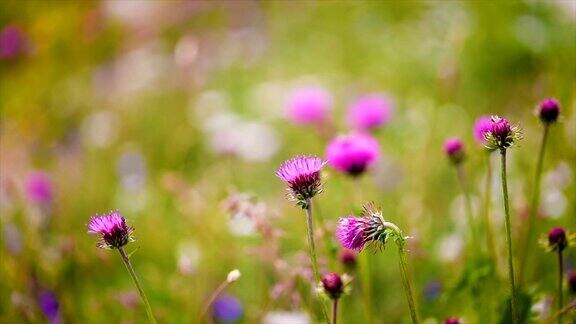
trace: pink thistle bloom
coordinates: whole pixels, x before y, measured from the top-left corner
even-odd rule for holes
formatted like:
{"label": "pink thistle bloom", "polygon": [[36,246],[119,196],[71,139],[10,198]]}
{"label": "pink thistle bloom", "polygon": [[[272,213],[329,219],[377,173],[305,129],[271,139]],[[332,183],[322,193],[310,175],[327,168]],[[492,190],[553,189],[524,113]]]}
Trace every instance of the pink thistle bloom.
{"label": "pink thistle bloom", "polygon": [[98,215],[91,217],[87,226],[89,234],[93,234],[100,235],[100,240],[98,243],[98,247],[107,249],[120,248],[133,240],[132,236],[133,228],[127,225],[124,217],[119,212],[115,211],[108,214],[102,215]]}
{"label": "pink thistle bloom", "polygon": [[329,93],[324,89],[317,87],[297,88],[291,95],[286,104],[286,115],[293,123],[302,125],[313,124],[321,124],[328,118],[328,114],[332,107],[332,99]]}
{"label": "pink thistle bloom", "polygon": [[339,171],[344,172],[352,176],[359,176],[369,167],[378,160],[380,153],[379,144],[374,138],[366,134],[355,133],[351,134],[338,136],[329,143],[326,153],[329,164],[335,169]]}
{"label": "pink thistle bloom", "polygon": [[474,124],[473,132],[474,138],[479,145],[485,145],[486,143],[486,135],[491,129],[492,123],[492,119],[488,116],[479,116],[481,117],[477,118]]}
{"label": "pink thistle bloom", "polygon": [[489,132],[485,134],[486,144],[487,149],[497,149],[504,150],[508,148],[513,146],[518,141],[522,138],[522,134],[517,126],[513,126],[509,123],[507,119],[496,116],[491,116],[492,123]]}
{"label": "pink thistle bloom", "polygon": [[43,172],[33,172],[27,175],[25,182],[25,187],[26,197],[31,201],[35,203],[42,204],[47,204],[51,202],[53,197],[53,185],[49,175]]}
{"label": "pink thistle bloom", "polygon": [[326,163],[321,158],[312,156],[298,156],[286,161],[280,166],[276,172],[276,175],[283,181],[288,184],[289,196],[292,199],[298,201],[298,204],[305,208],[307,207],[307,201],[309,200],[317,194],[321,192],[321,170]]}
{"label": "pink thistle bloom", "polygon": [[555,98],[549,98],[544,100],[539,104],[538,113],[539,117],[543,123],[547,124],[555,122],[557,120],[560,110],[560,104]]}
{"label": "pink thistle bloom", "polygon": [[464,157],[464,149],[462,141],[458,138],[457,137],[453,137],[446,140],[443,147],[446,154],[451,160],[453,163],[457,164],[463,161]]}
{"label": "pink thistle bloom", "polygon": [[352,128],[360,130],[372,130],[385,125],[390,120],[392,109],[392,104],[388,98],[380,94],[370,94],[359,98],[351,105],[348,111],[348,122]]}
{"label": "pink thistle bloom", "polygon": [[451,317],[447,318],[444,322],[446,324],[460,324],[460,320],[456,317]]}
{"label": "pink thistle bloom", "polygon": [[15,25],[6,25],[0,32],[0,59],[10,59],[16,57],[21,54],[25,53],[27,49],[27,41],[26,37],[24,33],[19,26]]}
{"label": "pink thistle bloom", "polygon": [[370,228],[370,221],[363,217],[348,216],[350,217],[339,218],[338,224],[336,232],[336,236],[338,240],[345,248],[356,251],[361,251],[364,247],[367,242],[366,238],[368,232]]}

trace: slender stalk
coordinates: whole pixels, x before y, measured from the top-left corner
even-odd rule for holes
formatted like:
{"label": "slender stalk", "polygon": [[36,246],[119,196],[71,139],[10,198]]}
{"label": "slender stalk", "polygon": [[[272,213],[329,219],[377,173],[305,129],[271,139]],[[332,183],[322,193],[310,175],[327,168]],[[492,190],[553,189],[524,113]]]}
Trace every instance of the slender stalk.
{"label": "slender stalk", "polygon": [[492,177],[492,173],[491,152],[486,152],[487,173],[485,185],[484,200],[484,219],[488,251],[493,261],[496,267],[498,263],[495,241],[491,222],[490,215],[491,199]]}
{"label": "slender stalk", "polygon": [[218,297],[226,288],[229,284],[230,282],[226,280],[225,281],[221,283],[211,295],[207,302],[204,306],[200,315],[198,323],[203,323],[204,319],[210,308],[215,301]]}
{"label": "slender stalk", "polygon": [[337,324],[337,320],[338,306],[338,298],[337,298],[333,300],[332,315],[332,324]]}
{"label": "slender stalk", "polygon": [[404,246],[400,245],[398,246],[399,258],[399,263],[402,281],[403,285],[406,295],[410,311],[411,320],[413,324],[418,324],[418,319],[415,305],[409,276],[408,277],[407,263],[406,252]]}
{"label": "slender stalk", "polygon": [[[315,246],[314,231],[313,225],[312,208],[312,204],[309,198],[306,202],[306,206],[305,211],[306,209],[307,229],[307,235],[309,246],[309,250],[314,278],[314,282],[316,283],[320,282],[320,276],[319,272]],[[329,322],[328,315],[324,305],[321,300],[320,303],[323,315],[326,321]]]}
{"label": "slender stalk", "polygon": [[457,165],[457,173],[459,182],[464,196],[467,221],[469,225],[470,234],[471,236],[471,240],[469,240],[469,247],[473,246],[473,242],[478,242],[476,232],[473,215],[473,211],[469,193],[468,188],[466,182],[465,173],[462,162]]}
{"label": "slender stalk", "polygon": [[559,273],[558,282],[558,312],[557,323],[560,324],[562,323],[562,312],[561,312],[563,304],[563,292],[562,288],[563,278],[563,259],[562,250],[558,249],[558,268]]}
{"label": "slender stalk", "polygon": [[541,178],[545,151],[549,130],[549,125],[545,123],[537,163],[534,181],[534,188],[532,194],[532,198],[529,213],[528,226],[525,239],[519,266],[519,279],[522,281],[527,260],[529,254],[530,245],[534,238],[534,233],[537,213],[539,208],[540,190]]}
{"label": "slender stalk", "polygon": [[506,149],[500,149],[501,157],[501,177],[503,194],[505,214],[506,236],[507,245],[508,253],[508,268],[510,284],[511,296],[511,311],[512,323],[515,324],[519,323],[518,319],[516,299],[516,289],[514,275],[513,260],[512,249],[511,226],[509,206],[508,190],[507,186],[506,167]]}
{"label": "slender stalk", "polygon": [[146,312],[150,323],[156,323],[151,307],[145,294],[140,284],[133,267],[125,251],[122,247],[119,247],[118,250],[121,257],[132,278],[133,281],[136,286],[140,296],[145,306]]}

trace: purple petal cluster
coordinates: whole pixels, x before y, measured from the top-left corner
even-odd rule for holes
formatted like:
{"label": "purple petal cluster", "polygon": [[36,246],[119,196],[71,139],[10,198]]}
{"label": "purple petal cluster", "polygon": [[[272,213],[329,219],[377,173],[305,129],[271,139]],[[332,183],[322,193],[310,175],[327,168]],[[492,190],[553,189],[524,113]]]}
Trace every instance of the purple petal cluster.
{"label": "purple petal cluster", "polygon": [[485,135],[486,143],[486,147],[490,149],[498,149],[502,150],[510,147],[514,145],[522,137],[518,127],[512,126],[507,119],[496,116],[492,116],[491,120],[492,122],[489,132]]}
{"label": "purple petal cluster", "polygon": [[286,107],[286,113],[288,118],[294,123],[303,125],[308,124],[322,124],[327,118],[332,106],[332,99],[329,93],[321,87],[307,87],[297,89],[292,93],[288,100]]}
{"label": "purple petal cluster", "polygon": [[389,99],[380,94],[370,94],[359,98],[351,105],[348,111],[348,121],[351,127],[360,130],[373,130],[386,124],[390,120],[392,108],[392,105]]}
{"label": "purple petal cluster", "polygon": [[26,37],[24,33],[19,26],[15,25],[6,25],[0,32],[0,59],[10,59],[15,57],[26,52],[27,48],[27,42]]}
{"label": "purple petal cluster", "polygon": [[212,308],[213,317],[220,323],[233,323],[238,321],[242,317],[243,313],[243,309],[241,303],[234,297],[227,295],[223,295],[216,300],[213,305]]}
{"label": "purple petal cluster", "polygon": [[26,197],[32,202],[40,204],[47,204],[51,202],[53,197],[53,185],[49,175],[43,172],[33,172],[28,175],[25,182],[25,187]]}
{"label": "purple petal cluster", "polygon": [[560,109],[560,104],[556,99],[552,98],[548,98],[544,100],[539,104],[538,113],[539,117],[542,122],[547,124],[552,123],[556,121],[559,115]]}
{"label": "purple petal cluster", "polygon": [[100,240],[98,244],[99,248],[120,248],[133,240],[131,236],[133,229],[127,225],[124,217],[119,212],[115,211],[108,214],[92,216],[87,226],[88,228],[88,233],[100,235]]}
{"label": "purple petal cluster", "polygon": [[321,170],[326,163],[321,158],[312,156],[298,156],[286,161],[280,166],[276,172],[277,176],[288,185],[291,198],[298,201],[305,208],[306,201],[313,197],[321,191]]}
{"label": "purple petal cluster", "polygon": [[451,161],[457,164],[463,161],[464,157],[464,148],[463,143],[460,139],[456,137],[453,137],[448,139],[444,142],[444,146],[443,146],[445,154],[451,159]]}
{"label": "purple petal cluster", "polygon": [[486,135],[490,132],[492,125],[492,120],[490,116],[479,116],[481,117],[477,118],[474,124],[473,132],[474,138],[479,145],[485,145],[486,143]]}
{"label": "purple petal cluster", "polygon": [[48,322],[54,324],[62,322],[60,317],[59,308],[59,303],[56,295],[52,291],[44,290],[39,294],[38,299],[38,304],[42,312],[45,316],[47,318]]}
{"label": "purple petal cluster", "polygon": [[549,231],[548,236],[548,241],[549,245],[553,250],[557,250],[561,251],[565,249],[568,245],[568,242],[566,232],[564,228],[560,227],[554,227]]}
{"label": "purple petal cluster", "polygon": [[353,176],[358,176],[362,174],[374,163],[379,159],[380,151],[379,144],[374,138],[367,134],[355,133],[338,136],[329,143],[326,152],[328,163],[335,169]]}
{"label": "purple petal cluster", "polygon": [[336,231],[336,237],[343,247],[356,251],[361,251],[368,245],[373,243],[383,245],[386,240],[386,227],[384,226],[383,219],[376,214],[359,217],[350,216],[348,217],[340,218],[338,224]]}

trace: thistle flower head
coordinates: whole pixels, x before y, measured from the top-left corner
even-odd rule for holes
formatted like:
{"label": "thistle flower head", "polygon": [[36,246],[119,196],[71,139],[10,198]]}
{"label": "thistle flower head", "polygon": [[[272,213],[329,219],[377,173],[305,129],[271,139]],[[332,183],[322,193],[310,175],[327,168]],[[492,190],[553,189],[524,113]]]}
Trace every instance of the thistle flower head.
{"label": "thistle flower head", "polygon": [[540,245],[548,251],[561,251],[572,246],[576,243],[576,233],[570,233],[561,227],[555,227],[550,229],[546,236],[540,239]]}
{"label": "thistle flower head", "polygon": [[361,97],[350,106],[347,117],[348,119],[348,123],[354,128],[358,130],[373,130],[386,124],[390,119],[392,107],[389,99],[382,95],[378,94],[370,94]]}
{"label": "thistle flower head", "polygon": [[332,106],[332,99],[329,93],[325,89],[318,87],[304,87],[295,90],[288,100],[286,107],[286,115],[293,123],[303,125],[320,124],[327,119]]}
{"label": "thistle flower head", "polygon": [[374,163],[378,160],[380,153],[379,144],[374,138],[367,134],[354,133],[346,135],[342,135],[337,137],[329,143],[326,153],[329,165],[335,169],[353,176],[358,176],[362,174]]}
{"label": "thistle flower head", "polygon": [[117,210],[104,215],[96,215],[91,218],[87,226],[89,234],[93,234],[100,235],[100,240],[98,243],[98,247],[108,249],[119,248],[124,246],[128,243],[133,241],[132,235],[133,228],[127,225],[125,219]]}
{"label": "thistle flower head", "polygon": [[364,205],[362,216],[358,217],[351,216],[338,219],[339,220],[336,232],[336,237],[343,247],[356,251],[360,251],[369,246],[373,246],[380,249],[384,248],[387,241],[391,237],[403,248],[406,238],[402,234],[398,227],[392,223],[385,221],[380,210],[379,210],[371,203]]}
{"label": "thistle flower head", "polygon": [[349,283],[351,282],[351,278],[346,274],[342,275],[342,276],[335,272],[331,272],[322,276],[321,280],[318,286],[318,291],[331,299],[335,300],[341,297],[342,294],[349,292]]}
{"label": "thistle flower head", "polygon": [[491,119],[492,123],[489,131],[485,135],[486,144],[484,145],[489,149],[497,149],[504,150],[516,144],[522,137],[521,131],[518,126],[513,126],[509,123],[507,119],[496,116],[492,116]]}
{"label": "thistle flower head", "polygon": [[487,133],[491,130],[492,122],[492,120],[490,116],[481,116],[476,119],[476,120],[474,124],[473,132],[474,138],[479,145],[485,146],[486,144],[486,137]]}
{"label": "thistle flower head", "polygon": [[559,115],[560,109],[560,104],[556,99],[552,98],[547,98],[540,103],[538,109],[538,115],[541,121],[546,124],[550,124],[556,122]]}
{"label": "thistle flower head", "polygon": [[322,161],[319,157],[307,156],[298,156],[286,161],[280,166],[276,172],[277,176],[288,185],[289,197],[293,200],[297,201],[303,208],[307,208],[307,201],[322,191],[321,175],[321,170],[326,162]]}
{"label": "thistle flower head", "polygon": [[443,146],[445,154],[447,155],[454,164],[458,164],[462,162],[465,156],[464,151],[464,147],[463,143],[458,137],[453,137],[448,139],[444,142],[444,146]]}

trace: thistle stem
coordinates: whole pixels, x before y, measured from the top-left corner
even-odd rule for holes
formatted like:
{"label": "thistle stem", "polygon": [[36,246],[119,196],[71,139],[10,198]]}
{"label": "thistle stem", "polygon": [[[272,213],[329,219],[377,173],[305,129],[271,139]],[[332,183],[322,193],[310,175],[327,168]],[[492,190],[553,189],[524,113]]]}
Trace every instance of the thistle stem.
{"label": "thistle stem", "polygon": [[[312,204],[309,198],[306,202],[306,207],[307,233],[308,242],[311,261],[314,278],[314,282],[316,283],[320,282],[320,276],[319,272],[315,246],[314,233],[313,225],[312,208]],[[323,303],[320,301],[322,312],[324,317],[327,322],[329,322],[328,315],[325,308]]]}
{"label": "thistle stem", "polygon": [[496,267],[498,263],[495,242],[491,221],[490,217],[491,199],[492,177],[492,173],[491,152],[487,152],[486,157],[487,169],[487,173],[485,186],[484,199],[484,211],[483,211],[488,251]]}
{"label": "thistle stem", "polygon": [[508,254],[508,268],[510,284],[511,296],[511,311],[512,323],[515,324],[519,323],[518,319],[516,299],[516,289],[514,275],[513,260],[512,249],[511,226],[509,206],[508,190],[507,186],[506,167],[506,149],[500,149],[501,157],[501,177],[503,194],[505,214],[506,237]]}
{"label": "thistle stem", "polygon": [[399,263],[401,275],[402,282],[406,295],[410,311],[411,320],[413,324],[418,324],[418,319],[415,305],[409,276],[408,277],[407,263],[406,252],[403,243],[398,245],[399,259]]}
{"label": "thistle stem", "polygon": [[474,222],[472,206],[468,189],[466,181],[464,168],[461,162],[457,167],[457,173],[462,192],[464,196],[465,202],[465,207],[467,220],[471,237],[471,239],[469,242],[469,246],[472,247],[474,243],[472,242],[478,242],[477,239],[476,231]]}
{"label": "thistle stem", "polygon": [[148,318],[151,323],[156,323],[151,307],[138,279],[135,272],[133,267],[123,247],[119,247],[118,250],[121,257],[125,265],[131,276],[133,281],[136,286],[140,296],[144,304]]}
{"label": "thistle stem", "polygon": [[563,292],[562,288],[563,278],[563,258],[562,251],[559,247],[558,250],[558,271],[559,275],[558,280],[558,312],[557,323],[560,324],[562,323],[562,312],[561,312],[563,304]]}
{"label": "thistle stem", "polygon": [[538,211],[540,195],[540,188],[544,157],[549,130],[549,125],[545,123],[537,163],[534,181],[534,188],[532,194],[532,198],[529,213],[528,226],[525,239],[519,266],[519,279],[522,280],[529,252],[530,245],[533,240],[536,217]]}
{"label": "thistle stem", "polygon": [[338,306],[338,298],[337,298],[333,300],[332,315],[332,324],[337,324],[337,320]]}

